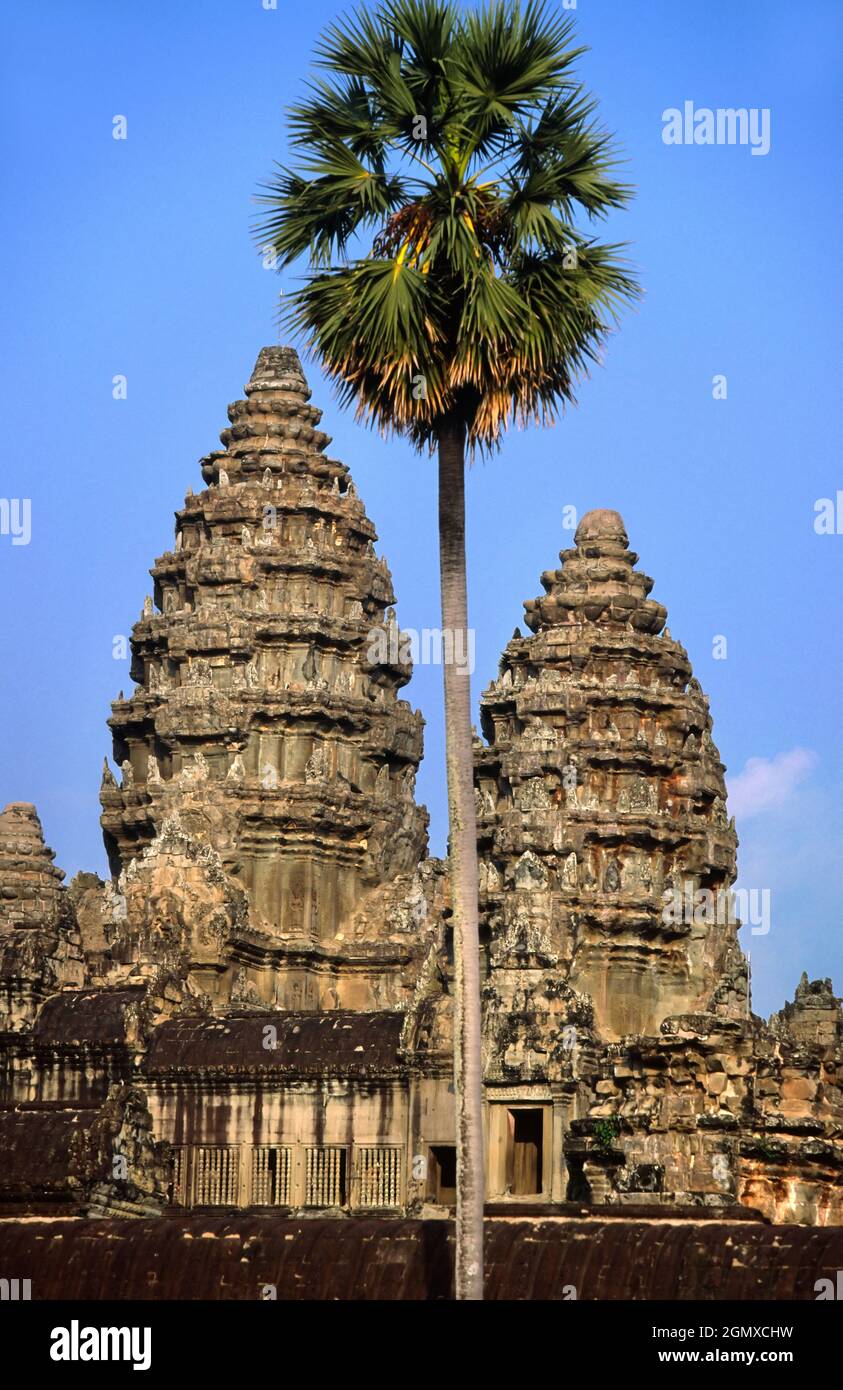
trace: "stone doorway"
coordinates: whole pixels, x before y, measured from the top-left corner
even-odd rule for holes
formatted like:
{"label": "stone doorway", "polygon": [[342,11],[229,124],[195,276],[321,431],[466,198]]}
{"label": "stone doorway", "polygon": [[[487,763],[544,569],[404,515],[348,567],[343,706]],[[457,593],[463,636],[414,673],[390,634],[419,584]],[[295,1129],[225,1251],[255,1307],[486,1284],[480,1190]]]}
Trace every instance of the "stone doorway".
{"label": "stone doorway", "polygon": [[525,1196],[542,1194],[543,1186],[543,1170],[544,1110],[540,1108],[507,1108],[506,1187],[512,1196]]}
{"label": "stone doorway", "polygon": [[551,1105],[530,1103],[525,1100],[511,1103],[494,1103],[489,1108],[488,1194],[490,1198],[534,1199],[549,1198],[552,1184]]}

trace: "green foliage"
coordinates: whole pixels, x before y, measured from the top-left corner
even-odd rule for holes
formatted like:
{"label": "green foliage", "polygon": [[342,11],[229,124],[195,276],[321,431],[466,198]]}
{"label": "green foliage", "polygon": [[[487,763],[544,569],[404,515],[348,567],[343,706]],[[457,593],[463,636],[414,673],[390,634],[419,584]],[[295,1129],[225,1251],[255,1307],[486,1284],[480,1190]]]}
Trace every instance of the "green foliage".
{"label": "green foliage", "polygon": [[[761,1156],[765,1161],[772,1162],[776,1161],[780,1156],[780,1150],[778,1153],[776,1148],[764,1139],[758,1138],[754,1142],[754,1148]],[[750,1151],[753,1146],[750,1144]]]}
{"label": "green foliage", "polygon": [[593,222],[629,201],[630,189],[615,179],[609,137],[593,121],[595,104],[572,75],[582,49],[572,46],[572,23],[531,0],[492,0],[481,9],[463,10],[452,0],[390,0],[330,25],[316,50],[318,74],[288,116],[295,168],[278,167],[260,199],[267,210],[256,231],[261,246],[272,246],[283,268],[304,257],[310,267],[303,286],[285,301],[287,326],[305,337],[358,415],[381,427],[405,433],[418,445],[432,442],[444,421],[464,423],[469,447],[495,447],[509,422],[552,421],[555,410],[574,400],[575,383],[598,357],[618,313],[639,292],[615,245],[601,245],[576,226],[580,215]]}
{"label": "green foliage", "polygon": [[619,1121],[614,1118],[596,1120],[593,1127],[593,1136],[597,1147],[604,1152],[609,1152],[614,1146],[620,1135],[621,1129]]}

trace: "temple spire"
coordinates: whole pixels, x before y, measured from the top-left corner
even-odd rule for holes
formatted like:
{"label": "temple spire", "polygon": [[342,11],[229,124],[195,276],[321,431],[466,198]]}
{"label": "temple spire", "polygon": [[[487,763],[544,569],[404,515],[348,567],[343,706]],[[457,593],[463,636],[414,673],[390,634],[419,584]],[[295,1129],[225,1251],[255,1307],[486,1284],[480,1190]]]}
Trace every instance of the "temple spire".
{"label": "temple spire", "polygon": [[[481,859],[481,907],[492,938],[492,964],[500,970],[500,1008],[511,1008],[511,990],[525,968],[551,967],[593,1000],[597,1025],[605,1037],[657,1032],[665,1015],[712,1009],[732,1018],[746,1011],[746,971],[729,917],[702,924],[684,918],[685,905],[702,887],[713,896],[727,894],[735,875],[736,836],[726,814],[725,772],[712,739],[708,705],[683,648],[665,629],[666,609],[648,596],[654,581],[636,569],[622,517],[603,508],[583,515],[571,548],[561,551],[561,567],[541,576],[545,595],[524,604],[531,637],[514,636],[504,651],[499,677],[482,696],[482,726],[489,744],[477,753],[478,825]],[[664,910],[676,897],[679,915]]]}
{"label": "temple spire", "polygon": [[177,544],[153,566],[155,604],[148,603],[132,634],[132,674],[138,685],[130,700],[113,708],[114,756],[124,770],[122,786],[102,786],[103,825],[112,871],[117,875],[159,838],[166,822],[176,820],[216,851],[251,899],[250,928],[301,947],[387,932],[388,908],[380,901],[371,925],[349,925],[371,894],[414,872],[426,846],[426,814],[414,801],[411,782],[421,755],[422,717],[396,696],[411,674],[388,640],[388,610],[395,602],[389,570],[373,549],[377,536],[343,464],[324,455],[327,443],[296,353],[291,347],[263,347],[242,399],[230,405],[221,449],[202,461],[207,489],[187,499],[177,518]]}
{"label": "temple spire", "polygon": [[627,533],[622,517],[615,510],[600,509],[586,512],[576,530],[574,548],[560,551],[562,568],[545,572],[540,578],[548,596],[526,601],[525,620],[533,632],[569,623],[596,623],[620,626],[630,625],[638,630],[656,634],[663,628],[667,615],[665,607],[647,597],[653,586],[653,580],[634,568],[639,557],[629,549]]}
{"label": "temple spire", "polygon": [[250,379],[244,388],[247,398],[260,391],[283,391],[300,398],[304,402],[309,401],[311,393],[302,368],[298,353],[291,346],[269,346],[261,349]]}

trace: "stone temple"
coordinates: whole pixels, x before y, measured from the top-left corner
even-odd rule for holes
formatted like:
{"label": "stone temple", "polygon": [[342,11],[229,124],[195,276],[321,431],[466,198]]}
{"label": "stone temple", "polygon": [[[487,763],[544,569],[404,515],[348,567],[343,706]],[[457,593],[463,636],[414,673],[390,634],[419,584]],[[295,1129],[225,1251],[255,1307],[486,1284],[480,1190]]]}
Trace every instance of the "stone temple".
{"label": "stone temple", "polygon": [[[347,468],[332,458],[295,351],[266,347],[215,451],[201,461],[202,485],[177,514],[174,549],[158,558],[132,641],[133,693],[113,704],[100,804],[111,880],[84,873],[65,886],[33,806],[14,802],[0,814],[0,1213],[5,1219],[134,1217],[163,1231],[195,1209],[214,1215],[332,1218],[431,1220],[448,1216],[455,1198],[451,935],[447,865],[427,856],[426,813],[414,796],[424,720],[401,695],[412,676],[396,634],[392,579]],[[488,1200],[490,1214],[617,1212],[827,1226],[843,1225],[843,1018],[830,981],[800,981],[793,1001],[767,1022],[754,1015],[732,899],[737,843],[707,701],[615,511],[590,511],[531,601],[482,699],[475,753],[480,889]]]}

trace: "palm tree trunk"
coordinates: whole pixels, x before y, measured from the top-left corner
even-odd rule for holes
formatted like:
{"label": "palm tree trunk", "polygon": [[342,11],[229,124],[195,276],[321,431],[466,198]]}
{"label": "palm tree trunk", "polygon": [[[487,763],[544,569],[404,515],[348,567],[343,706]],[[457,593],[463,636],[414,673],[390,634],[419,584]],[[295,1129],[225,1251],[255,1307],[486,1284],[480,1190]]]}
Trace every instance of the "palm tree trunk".
{"label": "palm tree trunk", "polygon": [[483,1299],[483,1209],[484,1201],[483,1110],[478,915],[478,881],[471,714],[465,542],[465,427],[460,423],[449,423],[438,433],[441,608],[444,650],[444,689],[455,975],[454,1077],[455,1081],[457,1175],[456,1239],[456,1299],[477,1300]]}

